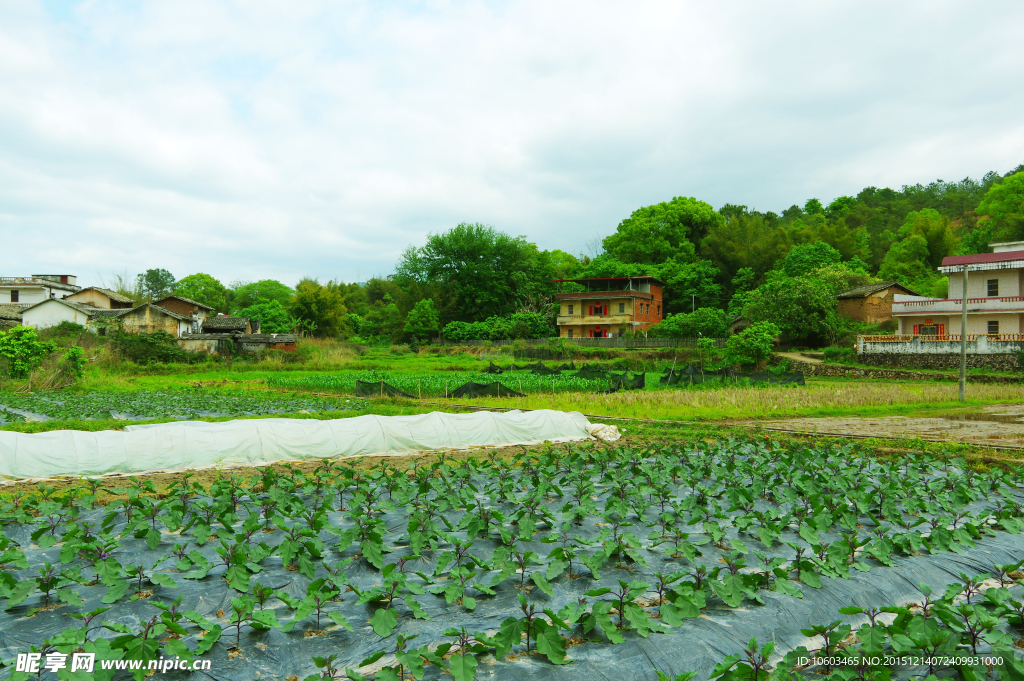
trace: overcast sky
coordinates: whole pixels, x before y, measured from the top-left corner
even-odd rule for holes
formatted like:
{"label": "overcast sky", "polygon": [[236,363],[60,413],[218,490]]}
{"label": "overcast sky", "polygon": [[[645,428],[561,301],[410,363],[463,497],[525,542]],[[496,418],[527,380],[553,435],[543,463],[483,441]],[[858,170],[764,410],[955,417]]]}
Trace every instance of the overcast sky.
{"label": "overcast sky", "polygon": [[100,277],[163,266],[179,278],[201,270],[226,282],[275,278],[292,285],[301,275],[354,281],[389,273],[403,248],[464,221],[482,222],[550,248],[583,253],[589,240],[609,234],[633,209],[680,195],[777,211],[815,196],[824,201],[862,189],[1004,172],[1024,161],[1024,40],[1024,2],[597,2],[403,2],[166,0],[162,2],[0,0],[0,276],[72,272],[91,285]]}

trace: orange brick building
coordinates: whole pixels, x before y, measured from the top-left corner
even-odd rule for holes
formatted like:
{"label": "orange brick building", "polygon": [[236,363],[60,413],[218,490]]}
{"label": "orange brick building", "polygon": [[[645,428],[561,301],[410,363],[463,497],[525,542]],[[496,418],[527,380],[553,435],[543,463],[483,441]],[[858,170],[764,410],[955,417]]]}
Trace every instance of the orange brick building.
{"label": "orange brick building", "polygon": [[664,319],[664,305],[662,295],[664,283],[652,277],[637,277],[573,279],[569,280],[554,280],[560,284],[572,282],[587,289],[583,291],[563,292],[555,294],[560,306],[557,322],[560,337],[570,338],[589,337],[616,337],[629,330],[644,330]]}

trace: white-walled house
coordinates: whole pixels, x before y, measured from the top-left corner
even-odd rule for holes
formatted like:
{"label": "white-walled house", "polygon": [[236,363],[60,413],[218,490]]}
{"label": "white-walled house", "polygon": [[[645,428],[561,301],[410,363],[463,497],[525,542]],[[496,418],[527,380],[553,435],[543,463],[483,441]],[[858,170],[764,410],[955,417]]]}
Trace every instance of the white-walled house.
{"label": "white-walled house", "polygon": [[106,309],[91,307],[59,298],[52,298],[35,304],[23,310],[22,315],[22,325],[40,329],[50,328],[66,321],[84,326],[94,331],[98,329],[97,321],[115,318],[131,311],[123,309]]}
{"label": "white-walled house", "polygon": [[61,299],[73,294],[81,289],[75,283],[77,278],[73,275],[32,275],[20,277],[0,277],[0,304],[32,305],[53,298]]}
{"label": "white-walled house", "polygon": [[894,295],[892,315],[901,322],[897,334],[907,336],[940,337],[952,335],[959,336],[961,332],[963,269],[967,267],[967,335],[986,335],[993,340],[1019,341],[1024,331],[1024,241],[990,244],[994,252],[988,253],[946,257],[938,269],[948,276],[950,297],[943,299],[903,295]]}

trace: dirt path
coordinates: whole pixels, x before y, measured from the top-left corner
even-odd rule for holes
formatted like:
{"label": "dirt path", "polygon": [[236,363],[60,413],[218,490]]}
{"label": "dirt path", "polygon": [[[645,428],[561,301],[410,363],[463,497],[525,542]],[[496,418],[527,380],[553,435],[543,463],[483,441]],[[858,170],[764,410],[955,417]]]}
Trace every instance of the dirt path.
{"label": "dirt path", "polygon": [[795,361],[813,364],[822,364],[823,360],[812,358],[801,353],[789,352],[776,352],[776,356],[787,358]]}

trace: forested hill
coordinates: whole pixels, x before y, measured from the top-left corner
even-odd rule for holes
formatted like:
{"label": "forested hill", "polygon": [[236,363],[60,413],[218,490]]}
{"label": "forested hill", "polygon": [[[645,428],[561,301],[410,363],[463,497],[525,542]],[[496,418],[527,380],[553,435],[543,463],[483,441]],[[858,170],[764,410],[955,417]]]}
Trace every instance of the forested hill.
{"label": "forested hill", "polygon": [[[717,210],[697,198],[678,197],[636,210],[603,239],[603,253],[593,258],[559,251],[540,251],[532,244],[480,225],[462,225],[448,232],[430,236],[423,247],[410,247],[389,279],[372,282],[368,291],[371,306],[388,290],[394,300],[416,289],[432,288],[444,324],[452,320],[471,322],[519,311],[539,311],[538,300],[553,293],[551,278],[604,277],[649,274],[665,280],[668,313],[689,313],[703,307],[703,316],[722,320],[726,312],[779,321],[792,341],[822,342],[849,332],[841,322],[826,320],[828,308],[834,309],[834,294],[846,288],[879,280],[897,280],[923,295],[945,296],[945,279],[935,269],[946,255],[985,251],[991,242],[1024,239],[1024,165],[1002,176],[992,171],[979,180],[909,185],[898,190],[867,187],[854,196],[842,196],[825,205],[815,197],[775,214],[728,203]],[[661,329],[675,333],[694,332],[693,319],[687,328]]]}

